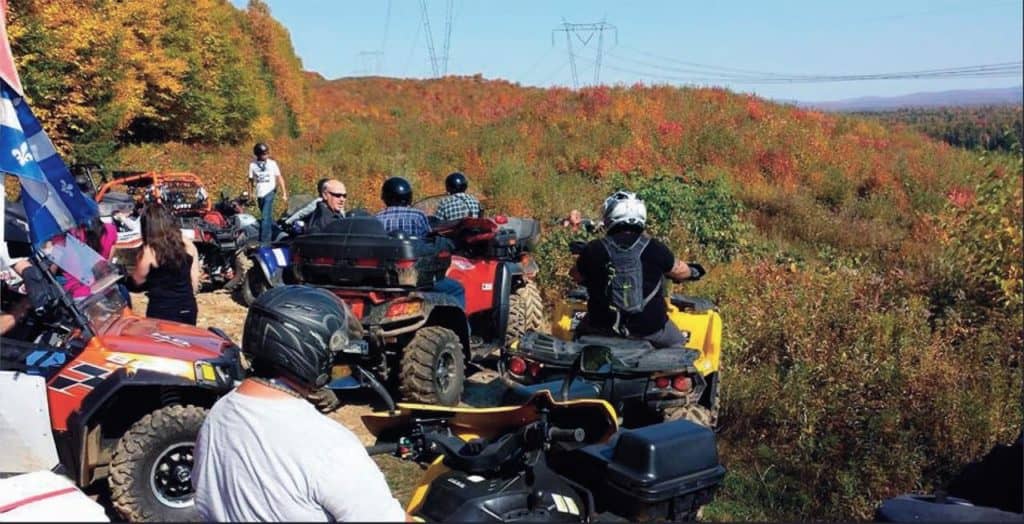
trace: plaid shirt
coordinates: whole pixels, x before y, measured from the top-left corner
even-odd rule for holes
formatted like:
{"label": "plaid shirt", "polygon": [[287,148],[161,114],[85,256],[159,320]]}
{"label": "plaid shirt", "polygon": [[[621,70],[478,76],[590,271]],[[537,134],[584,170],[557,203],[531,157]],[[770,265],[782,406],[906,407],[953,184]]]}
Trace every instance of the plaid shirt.
{"label": "plaid shirt", "polygon": [[377,213],[376,217],[383,223],[387,232],[400,231],[409,236],[423,238],[430,232],[431,228],[426,214],[421,210],[409,207],[401,206],[391,206]]}
{"label": "plaid shirt", "polygon": [[480,204],[476,198],[466,193],[456,193],[443,199],[438,206],[435,216],[442,221],[449,221],[459,219],[466,217],[477,217],[480,213]]}

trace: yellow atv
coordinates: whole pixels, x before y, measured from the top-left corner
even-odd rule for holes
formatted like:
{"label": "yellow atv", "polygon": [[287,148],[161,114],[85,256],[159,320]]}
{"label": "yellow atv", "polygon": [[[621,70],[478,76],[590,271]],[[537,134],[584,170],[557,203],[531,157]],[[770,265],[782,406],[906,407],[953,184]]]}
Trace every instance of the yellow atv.
{"label": "yellow atv", "polygon": [[[681,419],[634,429],[619,429],[615,409],[602,399],[556,400],[549,391],[539,391],[521,404],[492,408],[465,408],[415,404],[393,405],[382,385],[373,386],[389,406],[389,412],[363,415],[363,423],[378,442],[366,450],[372,455],[389,454],[420,464],[425,470],[408,505],[407,512],[417,520],[429,522],[595,522],[625,519],[631,521],[693,521],[703,505],[711,502],[726,473],[718,458],[716,438],[712,430]],[[574,375],[598,381],[635,375],[635,369],[617,359],[610,349],[594,346],[583,349],[571,365],[572,372],[561,389],[566,390]],[[371,375],[357,368],[367,381],[376,382]]]}
{"label": "yellow atv", "polygon": [[[635,378],[630,381],[619,380],[611,386],[582,381],[573,384],[568,398],[598,397],[610,401],[622,415],[627,426],[639,426],[651,423],[651,416],[668,420],[685,418],[713,428],[718,424],[722,323],[716,305],[708,299],[675,294],[666,298],[669,320],[686,336],[685,348],[695,353],[685,368],[666,362],[661,372],[652,372],[646,379]],[[581,287],[572,291],[562,300],[556,303],[553,312],[551,336],[538,333],[529,333],[504,351],[499,367],[506,380],[512,382],[504,403],[521,401],[529,395],[542,389],[552,391],[553,381],[565,375],[570,364],[582,347],[595,344],[602,344],[637,358],[643,358],[643,352],[652,357],[660,350],[640,347],[646,342],[621,339],[614,343],[603,337],[584,337],[574,343],[575,330],[587,309],[587,290]]]}

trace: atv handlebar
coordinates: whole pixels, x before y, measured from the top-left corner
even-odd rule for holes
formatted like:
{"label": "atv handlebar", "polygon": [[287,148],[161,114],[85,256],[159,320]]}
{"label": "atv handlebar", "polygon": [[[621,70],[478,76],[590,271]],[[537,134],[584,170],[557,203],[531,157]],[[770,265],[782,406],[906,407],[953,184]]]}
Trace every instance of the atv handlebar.
{"label": "atv handlebar", "polygon": [[366,447],[366,450],[369,455],[393,454],[397,452],[399,447],[398,443],[391,442],[389,443],[381,443]]}
{"label": "atv handlebar", "polygon": [[548,436],[549,440],[553,442],[573,442],[578,443],[583,442],[586,436],[586,432],[583,428],[565,429],[556,427],[552,427],[549,431]]}

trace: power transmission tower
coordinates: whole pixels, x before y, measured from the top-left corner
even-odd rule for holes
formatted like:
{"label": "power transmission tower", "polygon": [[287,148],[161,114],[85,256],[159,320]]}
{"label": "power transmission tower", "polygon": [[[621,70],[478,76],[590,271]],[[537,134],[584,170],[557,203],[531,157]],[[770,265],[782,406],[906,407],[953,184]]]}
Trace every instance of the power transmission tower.
{"label": "power transmission tower", "polygon": [[594,85],[599,84],[600,72],[604,40],[603,35],[605,31],[613,31],[617,42],[617,28],[603,21],[596,23],[569,23],[563,19],[562,27],[552,30],[552,45],[554,45],[555,32],[565,32],[569,57],[572,73],[574,88],[579,88],[579,83],[575,58],[572,48],[572,35],[576,38],[586,47],[597,33],[598,37],[598,45],[594,75]]}
{"label": "power transmission tower", "polygon": [[361,68],[355,71],[356,74],[362,74],[367,75],[373,72],[380,73],[380,65],[383,52],[379,51],[362,51],[356,54],[356,62],[361,65]]}
{"label": "power transmission tower", "polygon": [[454,0],[447,0],[446,13],[442,54],[439,56],[435,49],[432,30],[430,25],[429,16],[426,0],[420,0],[422,15],[426,32],[427,44],[434,76],[439,76],[447,74],[447,66],[448,62],[452,29],[453,22]]}

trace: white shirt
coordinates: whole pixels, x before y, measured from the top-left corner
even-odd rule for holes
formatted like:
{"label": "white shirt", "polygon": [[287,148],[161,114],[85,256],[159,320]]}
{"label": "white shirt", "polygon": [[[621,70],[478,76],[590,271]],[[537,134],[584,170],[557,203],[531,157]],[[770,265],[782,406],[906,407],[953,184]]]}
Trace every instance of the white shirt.
{"label": "white shirt", "polygon": [[267,160],[263,161],[256,160],[250,163],[248,174],[248,179],[255,181],[255,190],[257,198],[262,198],[272,191],[276,190],[276,185],[277,177],[281,175],[278,164],[273,160],[268,158]]}
{"label": "white shirt", "polygon": [[383,475],[356,436],[345,427],[321,414],[306,399],[269,399],[250,396],[233,391],[216,402],[204,422],[197,439],[192,480],[197,508],[204,521],[234,522],[273,521],[384,521],[401,522],[405,520],[405,511],[392,495]]}

